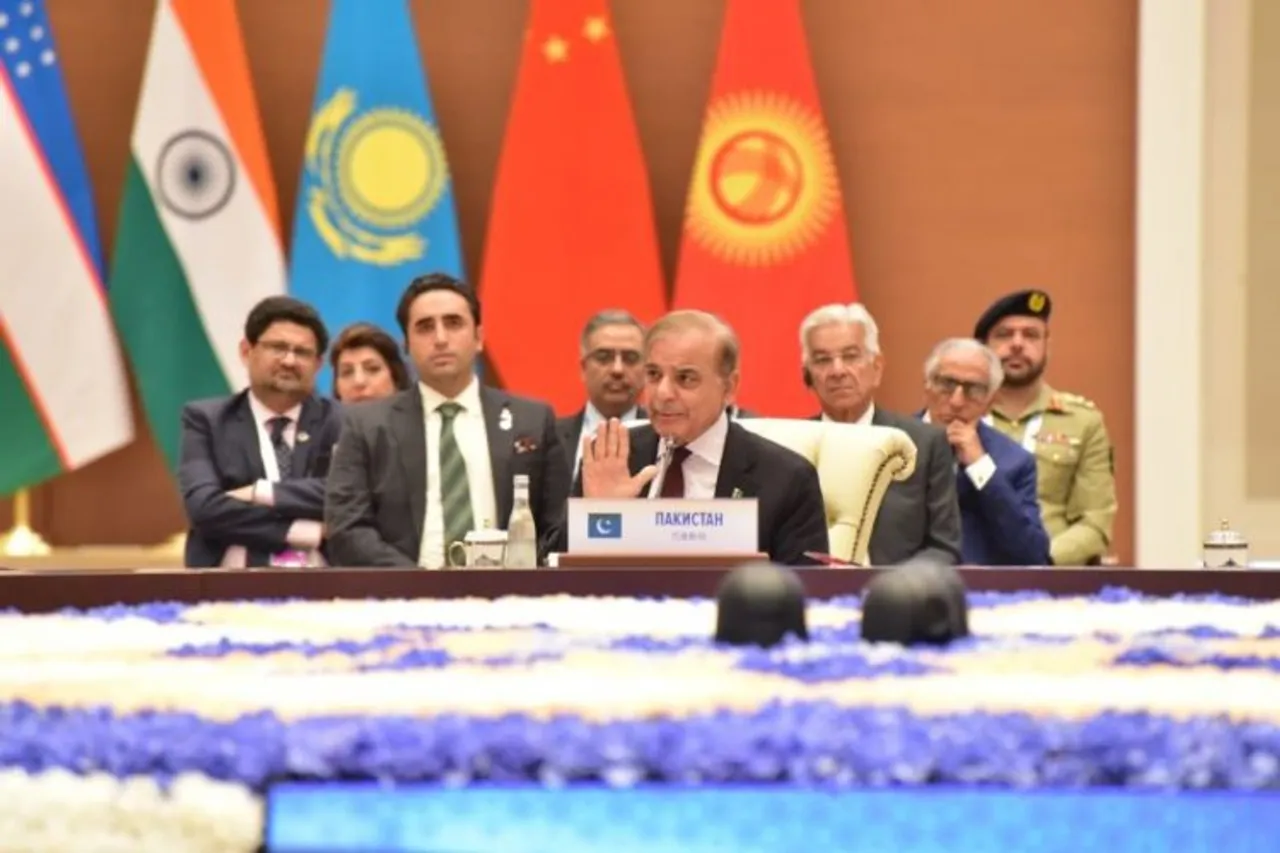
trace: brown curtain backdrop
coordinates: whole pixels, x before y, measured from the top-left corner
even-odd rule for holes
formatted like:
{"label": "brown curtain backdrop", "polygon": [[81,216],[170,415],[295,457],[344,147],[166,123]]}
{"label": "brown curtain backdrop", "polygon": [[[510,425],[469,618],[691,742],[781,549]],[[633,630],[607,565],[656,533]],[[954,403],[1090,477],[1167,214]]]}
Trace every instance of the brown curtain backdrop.
{"label": "brown curtain backdrop", "polygon": [[[1025,286],[1044,287],[1055,297],[1050,382],[1098,401],[1115,442],[1121,512],[1114,551],[1125,563],[1132,561],[1133,431],[1133,263],[1137,0],[805,0],[803,5],[812,54],[843,185],[860,292],[879,322],[889,368],[880,404],[905,411],[919,407],[923,358],[941,337],[970,333],[977,315],[996,295]],[[478,280],[489,199],[527,11],[526,0],[412,0],[413,14],[453,172],[468,270]],[[721,0],[612,0],[615,24],[652,180],[665,271],[674,273],[684,200],[713,66],[722,11]],[[84,143],[106,245],[112,244],[154,0],[48,0],[69,92]],[[55,545],[158,543],[184,526],[177,489],[146,436],[127,449],[33,492],[35,526]],[[240,0],[240,11],[288,236],[326,21],[326,0]],[[8,527],[7,501],[0,508],[0,525]]]}

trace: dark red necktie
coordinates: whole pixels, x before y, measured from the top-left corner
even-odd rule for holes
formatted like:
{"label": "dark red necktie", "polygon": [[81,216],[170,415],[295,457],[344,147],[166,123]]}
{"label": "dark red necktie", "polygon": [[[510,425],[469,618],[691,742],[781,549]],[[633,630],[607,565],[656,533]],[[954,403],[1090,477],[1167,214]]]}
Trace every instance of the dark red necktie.
{"label": "dark red necktie", "polygon": [[679,446],[673,450],[671,459],[663,481],[660,496],[664,498],[683,498],[685,494],[685,489],[683,469],[683,462],[691,455],[691,451],[685,446]]}

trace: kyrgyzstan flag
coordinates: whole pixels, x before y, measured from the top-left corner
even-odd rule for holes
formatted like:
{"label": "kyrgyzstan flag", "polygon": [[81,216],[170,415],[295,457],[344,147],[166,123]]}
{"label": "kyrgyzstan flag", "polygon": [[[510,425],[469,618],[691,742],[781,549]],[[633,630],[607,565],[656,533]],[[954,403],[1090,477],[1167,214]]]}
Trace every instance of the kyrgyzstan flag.
{"label": "kyrgyzstan flag", "polygon": [[808,415],[814,405],[800,379],[798,326],[808,312],[825,303],[857,300],[840,187],[810,61],[798,0],[728,0],[716,67],[687,202],[674,301],[676,307],[713,311],[732,325],[740,338],[742,355],[741,406],[766,416]]}
{"label": "kyrgyzstan flag", "polygon": [[480,291],[484,304],[483,326],[488,357],[506,388],[548,401],[562,415],[582,407],[584,398],[579,368],[579,338],[583,325],[597,310],[623,308],[647,324],[665,311],[665,296],[648,179],[606,0],[533,0],[489,221]]}

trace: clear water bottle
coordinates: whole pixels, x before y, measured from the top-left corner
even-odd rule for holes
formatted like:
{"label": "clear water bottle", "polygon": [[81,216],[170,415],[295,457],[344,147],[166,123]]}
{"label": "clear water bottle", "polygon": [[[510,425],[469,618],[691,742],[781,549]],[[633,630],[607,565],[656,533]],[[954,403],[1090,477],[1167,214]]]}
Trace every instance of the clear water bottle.
{"label": "clear water bottle", "polygon": [[513,480],[513,507],[508,523],[508,536],[506,554],[506,567],[516,569],[531,569],[537,567],[537,533],[529,496],[530,483],[528,474],[516,474]]}

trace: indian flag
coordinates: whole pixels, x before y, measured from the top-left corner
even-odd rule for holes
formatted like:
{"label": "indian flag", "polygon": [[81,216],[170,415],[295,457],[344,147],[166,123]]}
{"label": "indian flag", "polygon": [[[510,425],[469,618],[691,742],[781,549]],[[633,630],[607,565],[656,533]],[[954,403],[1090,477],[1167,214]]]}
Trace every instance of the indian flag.
{"label": "indian flag", "polygon": [[227,394],[244,386],[245,377],[238,350],[247,313],[261,298],[284,292],[286,280],[275,193],[234,0],[158,0],[120,213],[110,285],[111,304],[153,435],[174,470],[179,456],[181,405],[193,399]]}
{"label": "indian flag", "polygon": [[127,379],[102,286],[101,259],[92,193],[66,95],[57,51],[42,1],[0,0],[0,181],[0,494],[9,494],[85,464],[131,442],[134,434]]}

